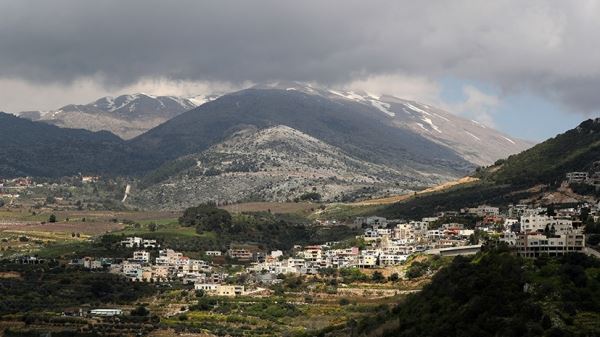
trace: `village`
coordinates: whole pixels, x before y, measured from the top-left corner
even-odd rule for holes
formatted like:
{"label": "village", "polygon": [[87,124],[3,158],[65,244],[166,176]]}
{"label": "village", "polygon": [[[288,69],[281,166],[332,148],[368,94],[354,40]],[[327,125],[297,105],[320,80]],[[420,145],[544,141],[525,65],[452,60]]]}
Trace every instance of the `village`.
{"label": "village", "polygon": [[[228,227],[215,222],[212,227],[197,222],[187,226],[180,212],[126,212],[100,211],[72,204],[70,200],[34,200],[42,207],[19,208],[14,205],[25,200],[14,197],[8,216],[21,215],[28,232],[15,230],[15,225],[8,224],[0,256],[7,269],[3,277],[23,277],[25,269],[48,268],[64,274],[55,284],[62,284],[75,275],[85,290],[90,281],[99,277],[121,283],[112,299],[102,302],[91,300],[65,305],[51,317],[37,318],[37,324],[46,327],[47,321],[75,320],[83,331],[95,331],[103,326],[116,333],[126,333],[130,328],[193,331],[198,323],[200,331],[216,331],[225,325],[230,329],[240,329],[240,322],[251,322],[255,329],[277,323],[282,330],[300,326],[304,329],[320,329],[340,321],[336,312],[325,316],[319,311],[326,307],[357,319],[369,313],[375,313],[380,303],[393,303],[420,292],[445,268],[464,258],[472,259],[499,251],[527,259],[565,256],[571,253],[600,257],[591,227],[600,223],[600,204],[595,197],[553,204],[523,201],[513,204],[485,204],[440,211],[423,212],[424,217],[389,218],[379,215],[368,215],[310,218],[315,204],[293,204],[295,210],[306,212],[298,224],[279,222],[279,215],[270,209],[282,205],[268,204],[263,211],[245,212],[233,205]],[[581,185],[595,187],[595,174],[570,172],[562,183],[572,188]],[[229,215],[226,206],[207,205],[189,218],[193,220],[208,214]],[[39,184],[30,181],[5,181],[4,194],[20,183],[19,191],[23,196]],[[37,231],[54,229],[67,230],[63,241],[52,242]],[[247,222],[246,232],[255,236],[238,235],[232,228],[243,228]],[[261,320],[240,318],[250,309]],[[92,192],[96,183],[81,181],[82,186]],[[93,288],[102,295],[105,285],[99,281]],[[88,227],[95,230],[81,235],[73,230]],[[263,316],[263,308],[270,308],[275,316]],[[48,214],[57,215],[56,224],[48,220]],[[135,293],[136,300],[118,300]],[[287,236],[280,242],[281,233],[302,233]],[[338,234],[308,236],[314,232]],[[303,228],[298,232],[285,232],[291,228]],[[297,320],[281,322],[279,316]],[[278,236],[267,236],[281,230]],[[305,322],[299,317],[311,317]]]}
{"label": "village", "polygon": [[[388,297],[419,290],[405,286],[411,282],[429,278],[437,271],[424,263],[420,268],[412,268],[416,261],[426,261],[433,258],[451,259],[456,256],[474,255],[488,247],[504,247],[515,255],[530,258],[578,253],[600,257],[600,253],[591,247],[586,247],[585,220],[600,223],[600,203],[596,201],[542,207],[534,203],[513,204],[503,207],[482,205],[438,212],[419,219],[390,219],[380,216],[358,216],[350,220],[315,220],[313,225],[325,228],[347,227],[360,234],[350,238],[318,244],[295,244],[289,249],[266,249],[262,246],[239,238],[228,245],[227,249],[194,251],[191,257],[165,241],[152,236],[155,225],[147,235],[121,235],[111,248],[120,250],[120,257],[111,257],[100,254],[75,257],[59,263],[81,270],[85,273],[109,273],[123,278],[134,284],[146,284],[159,289],[178,289],[188,293],[217,298],[270,298],[288,280],[298,277],[328,284],[327,275],[359,275],[360,285],[337,284],[336,295],[330,292],[327,296],[342,296],[349,293],[366,299]],[[120,316],[128,309],[120,306],[105,308],[91,306],[76,315],[107,317]],[[566,175],[566,184],[596,184],[596,175],[571,172]],[[46,263],[36,255],[20,255],[13,260],[21,264]],[[14,180],[4,185],[18,186],[21,191],[35,183],[28,180]],[[401,287],[398,281],[405,282]]]}
{"label": "village", "polygon": [[[585,236],[580,218],[582,212],[588,212],[596,222],[600,220],[600,205],[583,205],[579,207],[553,210],[525,205],[512,205],[502,213],[498,207],[481,206],[440,213],[434,216],[411,221],[394,220],[376,216],[357,217],[352,224],[363,228],[363,233],[350,242],[330,242],[320,245],[296,246],[288,253],[278,250],[264,252],[249,244],[234,244],[226,251],[204,251],[204,259],[192,259],[167,247],[162,247],[154,240],[137,237],[126,237],[119,245],[134,249],[131,257],[121,261],[99,257],[87,257],[71,261],[71,265],[79,265],[90,270],[106,269],[111,273],[123,275],[132,282],[150,282],[160,284],[178,283],[193,285],[193,289],[215,296],[262,296],[270,294],[269,287],[282,281],[283,275],[316,275],[326,269],[383,270],[400,266],[412,256],[423,255],[455,256],[477,254],[485,244],[504,244],[523,257],[556,256],[573,252],[600,255],[597,251],[585,248]],[[442,221],[449,218],[465,218],[478,219],[473,225]],[[234,261],[235,271],[227,272],[222,260]],[[408,278],[405,274],[398,278]]]}

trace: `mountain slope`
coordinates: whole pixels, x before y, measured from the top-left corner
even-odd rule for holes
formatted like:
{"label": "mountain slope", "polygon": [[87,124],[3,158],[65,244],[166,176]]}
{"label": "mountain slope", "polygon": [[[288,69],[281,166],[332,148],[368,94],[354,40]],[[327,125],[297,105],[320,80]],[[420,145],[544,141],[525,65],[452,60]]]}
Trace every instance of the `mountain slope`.
{"label": "mountain slope", "polygon": [[478,181],[456,186],[443,192],[425,195],[414,198],[385,207],[379,213],[392,217],[413,216],[425,216],[437,211],[450,210],[456,210],[462,207],[474,206],[485,203],[502,206],[512,203],[518,203],[523,199],[536,200],[540,203],[552,202],[542,198],[549,193],[552,193],[562,188],[561,183],[565,178],[566,173],[574,171],[589,171],[592,167],[593,163],[600,160],[600,118],[584,121],[577,127],[537,145],[519,154],[511,156],[505,160],[499,160],[496,164],[479,171],[474,176]]}
{"label": "mountain slope", "polygon": [[600,280],[596,277],[600,262],[596,258],[575,253],[563,256],[537,259],[535,263],[515,256],[508,251],[488,249],[473,257],[457,256],[449,266],[441,269],[421,291],[410,295],[391,310],[378,313],[358,323],[353,331],[346,327],[325,336],[349,336],[353,332],[358,336],[382,337],[427,336],[476,336],[481,337],[504,336],[598,336],[600,332],[599,316],[600,304]]}
{"label": "mountain slope", "polygon": [[[142,183],[148,186],[142,191],[134,194],[133,203],[139,206],[155,205],[155,207],[182,208],[211,200],[229,201],[260,200],[284,201],[299,198],[308,193],[318,193],[323,199],[332,200],[354,196],[368,189],[370,193],[395,192],[404,191],[401,186],[414,186],[414,176],[421,173],[396,170],[389,167],[364,161],[353,157],[336,147],[330,145],[290,127],[279,125],[260,130],[253,126],[236,132],[223,142],[215,145],[200,153],[183,157],[165,166],[172,172],[161,176],[162,170],[148,176]],[[423,174],[419,182],[431,178]]]}
{"label": "mountain slope", "polygon": [[351,155],[363,160],[386,165],[399,169],[416,170],[422,173],[437,175],[440,181],[459,176],[473,169],[475,165],[465,159],[451,148],[426,138],[410,129],[392,125],[388,115],[382,113],[374,107],[347,100],[337,100],[319,95],[308,94],[295,90],[266,89],[254,88],[226,95],[178,116],[132,140],[132,144],[140,148],[168,154],[173,159],[183,155],[200,152],[220,142],[238,129],[253,126],[260,129],[276,125],[288,126],[341,149]]}
{"label": "mountain slope", "polygon": [[0,177],[37,176],[56,177],[81,173],[86,174],[129,174],[147,169],[155,164],[152,158],[132,149],[120,138],[108,132],[92,132],[85,130],[65,129],[39,122],[34,122],[8,114],[0,112],[0,168]]}
{"label": "mountain slope", "polygon": [[295,82],[287,83],[280,82],[267,85],[257,86],[263,89],[277,89],[289,91],[297,91],[312,95],[316,95],[338,101],[350,101],[373,108],[374,113],[384,115],[387,119],[389,124],[399,128],[407,128],[427,139],[438,143],[455,151],[465,159],[475,165],[482,166],[491,164],[496,160],[522,151],[534,145],[533,143],[510,137],[475,121],[465,119],[433,106],[388,95],[378,96],[364,92],[329,90]]}
{"label": "mountain slope", "polygon": [[77,128],[95,131],[105,130],[116,134],[125,139],[130,139],[184,112],[196,107],[198,103],[202,103],[214,97],[197,97],[193,99],[188,99],[172,96],[155,96],[144,94],[134,94],[115,97],[104,97],[86,105],[67,105],[57,110],[41,112],[37,111],[27,111],[18,113],[19,116],[36,121],[40,121],[66,128]]}
{"label": "mountain slope", "polygon": [[530,149],[509,158],[479,173],[479,178],[497,183],[509,183],[515,185],[527,185],[539,183],[552,184],[563,180],[567,172],[574,171],[586,171],[591,168],[593,162],[600,159],[600,118],[585,121],[575,128],[548,140]]}

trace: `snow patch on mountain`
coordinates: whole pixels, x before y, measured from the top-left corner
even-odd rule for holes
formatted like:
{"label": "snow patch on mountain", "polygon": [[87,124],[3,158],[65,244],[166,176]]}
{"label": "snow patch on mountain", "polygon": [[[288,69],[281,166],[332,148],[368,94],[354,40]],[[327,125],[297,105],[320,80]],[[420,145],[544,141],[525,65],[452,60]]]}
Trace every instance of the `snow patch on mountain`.
{"label": "snow patch on mountain", "polygon": [[506,137],[502,136],[502,138],[503,138],[509,142],[513,144],[516,144],[514,141]]}
{"label": "snow patch on mountain", "polygon": [[439,133],[443,133],[442,132],[439,128],[439,127],[434,124],[430,118],[423,117],[422,120],[428,124],[436,131]]}
{"label": "snow patch on mountain", "polygon": [[429,116],[431,115],[430,113],[415,106],[409,103],[405,103],[405,105],[411,109],[411,110],[419,112]]}
{"label": "snow patch on mountain", "polygon": [[481,139],[470,132],[469,131],[465,131],[465,133],[466,133],[470,136],[477,140],[477,141],[481,141]]}
{"label": "snow patch on mountain", "polygon": [[392,117],[395,117],[395,113],[389,110],[391,106],[390,104],[386,103],[376,100],[370,100],[371,104],[378,109],[388,115]]}

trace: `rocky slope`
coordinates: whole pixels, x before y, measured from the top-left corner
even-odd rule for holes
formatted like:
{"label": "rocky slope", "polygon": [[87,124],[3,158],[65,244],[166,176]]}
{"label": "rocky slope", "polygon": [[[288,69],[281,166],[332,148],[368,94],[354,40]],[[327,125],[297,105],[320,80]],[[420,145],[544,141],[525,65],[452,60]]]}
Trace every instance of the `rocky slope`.
{"label": "rocky slope", "polygon": [[137,206],[152,205],[167,208],[185,208],[200,202],[211,201],[230,202],[249,200],[261,200],[288,201],[300,198],[307,193],[318,193],[324,200],[340,200],[359,197],[363,194],[373,195],[405,192],[405,187],[426,182],[433,182],[447,177],[425,175],[416,171],[403,171],[372,163],[350,156],[342,150],[299,131],[286,126],[279,125],[260,130],[253,126],[236,132],[223,142],[215,145],[198,154],[187,156],[178,160],[189,164],[179,166],[181,170],[172,173],[168,179],[151,185],[142,191],[133,193],[135,197],[130,201]]}

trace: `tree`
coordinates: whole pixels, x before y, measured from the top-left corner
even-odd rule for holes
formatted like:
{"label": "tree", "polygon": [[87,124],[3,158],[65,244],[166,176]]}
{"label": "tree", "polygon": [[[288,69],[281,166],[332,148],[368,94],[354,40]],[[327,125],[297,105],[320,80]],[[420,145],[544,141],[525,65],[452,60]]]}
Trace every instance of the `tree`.
{"label": "tree", "polygon": [[412,279],[420,277],[424,275],[427,271],[427,266],[424,264],[420,262],[413,262],[406,272],[406,276],[410,279]]}
{"label": "tree", "polygon": [[149,231],[151,232],[155,232],[157,229],[157,225],[154,223],[150,223],[148,226]]}
{"label": "tree", "polygon": [[372,279],[374,282],[381,283],[385,281],[385,277],[383,275],[380,271],[375,271],[372,275]]}
{"label": "tree", "polygon": [[148,309],[141,305],[130,312],[131,316],[148,316],[150,313]]}
{"label": "tree", "polygon": [[6,204],[5,203],[3,199],[0,199],[0,207],[2,207]]}
{"label": "tree", "polygon": [[339,304],[342,306],[344,306],[350,304],[350,301],[346,298],[342,298],[339,300]]}
{"label": "tree", "polygon": [[320,201],[322,197],[319,193],[315,192],[307,192],[300,196],[299,199],[301,201],[311,201],[316,202]]}
{"label": "tree", "polygon": [[56,216],[54,215],[56,214],[51,214],[48,219],[48,222],[51,223],[55,223],[57,220]]}
{"label": "tree", "polygon": [[196,226],[199,232],[206,231],[214,231],[219,233],[225,231],[231,231],[232,218],[229,212],[207,204],[203,204],[196,207],[192,207],[185,210],[183,214],[179,219],[179,223],[185,226]]}
{"label": "tree", "polygon": [[399,281],[399,275],[398,273],[394,273],[390,275],[389,279],[391,282],[395,282]]}

